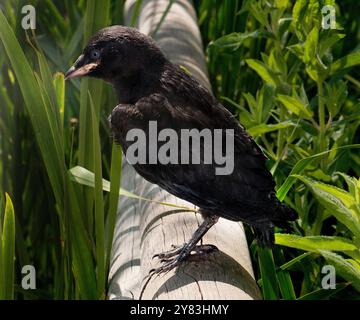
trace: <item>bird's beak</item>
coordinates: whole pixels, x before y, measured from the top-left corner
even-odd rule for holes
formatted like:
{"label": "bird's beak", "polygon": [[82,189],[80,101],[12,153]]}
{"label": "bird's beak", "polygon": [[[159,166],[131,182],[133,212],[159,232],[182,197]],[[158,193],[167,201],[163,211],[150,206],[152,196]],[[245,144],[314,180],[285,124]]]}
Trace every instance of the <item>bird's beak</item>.
{"label": "bird's beak", "polygon": [[65,74],[65,80],[72,79],[72,78],[84,76],[88,74],[98,66],[100,62],[99,61],[88,63],[86,63],[85,59],[83,54],[79,56],[79,57],[74,64]]}

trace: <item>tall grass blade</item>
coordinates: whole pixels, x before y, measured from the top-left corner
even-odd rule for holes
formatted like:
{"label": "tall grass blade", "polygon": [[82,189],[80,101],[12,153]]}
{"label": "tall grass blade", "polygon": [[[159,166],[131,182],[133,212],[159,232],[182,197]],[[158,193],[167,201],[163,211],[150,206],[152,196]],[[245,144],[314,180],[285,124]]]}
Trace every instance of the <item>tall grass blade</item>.
{"label": "tall grass blade", "polygon": [[266,300],[275,300],[279,298],[279,289],[277,281],[276,270],[273,255],[271,249],[263,248],[258,247],[258,255],[259,259],[260,269],[262,284],[262,288],[263,298]]}
{"label": "tall grass blade", "polygon": [[90,101],[91,111],[91,115],[93,131],[93,153],[95,169],[95,186],[94,190],[95,208],[95,240],[96,244],[97,282],[97,293],[99,299],[105,299],[105,281],[106,277],[105,264],[105,238],[104,215],[104,206],[102,184],[101,150],[99,132],[99,121],[96,115],[91,97],[89,97]]}
{"label": "tall grass blade", "polygon": [[[122,149],[117,143],[113,142],[112,150],[112,154],[110,176],[110,185],[109,202],[109,206],[107,218],[107,227],[106,231],[107,241],[107,249],[106,247],[107,257],[106,259],[107,265],[110,260],[111,251],[114,232],[119,199],[120,185],[121,181],[122,161]],[[105,269],[108,270],[108,264]]]}
{"label": "tall grass blade", "polygon": [[6,203],[4,219],[1,237],[1,244],[0,242],[1,247],[0,254],[2,254],[0,260],[1,264],[0,265],[0,300],[9,300],[14,298],[14,274],[15,252],[15,217],[14,208],[11,200],[8,194],[6,194]]}

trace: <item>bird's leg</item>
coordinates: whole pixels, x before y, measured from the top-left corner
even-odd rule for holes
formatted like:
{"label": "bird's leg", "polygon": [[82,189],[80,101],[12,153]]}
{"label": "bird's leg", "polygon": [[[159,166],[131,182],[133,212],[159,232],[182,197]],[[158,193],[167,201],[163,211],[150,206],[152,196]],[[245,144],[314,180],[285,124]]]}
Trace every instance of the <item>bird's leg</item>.
{"label": "bird's leg", "polygon": [[218,221],[219,217],[217,216],[206,216],[203,222],[198,228],[193,235],[188,243],[184,245],[184,246],[178,256],[177,259],[179,262],[184,260],[194,249],[196,245],[211,227]]}
{"label": "bird's leg", "polygon": [[151,270],[152,273],[160,273],[167,272],[171,270],[178,265],[189,256],[192,251],[202,252],[200,253],[208,252],[212,250],[217,247],[208,245],[200,246],[200,248],[196,248],[196,245],[200,240],[206,233],[218,220],[219,216],[209,215],[204,215],[204,220],[195,232],[188,243],[187,243],[182,247],[169,252],[157,255],[161,260],[164,264],[160,268]]}

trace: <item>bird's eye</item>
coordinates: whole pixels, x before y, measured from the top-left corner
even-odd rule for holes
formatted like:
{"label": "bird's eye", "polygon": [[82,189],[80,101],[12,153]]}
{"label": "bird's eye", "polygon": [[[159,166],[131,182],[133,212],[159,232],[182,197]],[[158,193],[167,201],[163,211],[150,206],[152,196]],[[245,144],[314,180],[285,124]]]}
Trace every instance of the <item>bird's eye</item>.
{"label": "bird's eye", "polygon": [[92,50],[90,54],[90,55],[92,59],[99,59],[100,57],[100,51],[95,49],[96,50]]}

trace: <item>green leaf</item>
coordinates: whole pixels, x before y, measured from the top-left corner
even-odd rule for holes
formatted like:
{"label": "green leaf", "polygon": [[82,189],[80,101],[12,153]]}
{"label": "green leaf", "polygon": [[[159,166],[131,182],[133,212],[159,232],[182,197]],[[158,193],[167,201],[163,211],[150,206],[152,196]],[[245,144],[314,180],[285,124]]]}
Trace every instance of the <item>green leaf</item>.
{"label": "green leaf", "polygon": [[14,208],[11,200],[8,194],[6,194],[6,202],[4,219],[3,226],[0,230],[2,229],[2,234],[0,239],[1,243],[0,242],[1,247],[0,254],[3,254],[0,258],[0,300],[7,300],[14,299],[14,273],[15,251],[15,217]]}
{"label": "green leaf", "polygon": [[354,197],[344,190],[334,186],[317,181],[307,178],[303,176],[296,175],[297,178],[301,180],[313,189],[320,190],[335,197],[340,201],[342,202],[345,207],[350,208],[356,204]]}
{"label": "green leaf", "polygon": [[[107,239],[107,257],[106,262],[108,263],[110,260],[112,245],[117,213],[119,198],[120,187],[122,166],[122,150],[119,144],[113,142],[112,150],[112,154],[110,176],[110,183],[109,206],[107,220],[107,233],[106,231]],[[108,270],[108,264],[105,269]]]}
{"label": "green leaf", "polygon": [[95,207],[95,233],[96,255],[97,268],[96,272],[97,276],[97,291],[98,299],[105,300],[106,271],[105,268],[105,259],[106,255],[105,250],[105,237],[104,214],[104,206],[102,184],[102,174],[101,153],[101,149],[99,131],[99,121],[97,118],[91,95],[89,98],[90,102],[93,133],[93,152],[95,171],[94,201]]}
{"label": "green leaf", "polygon": [[303,37],[303,27],[302,22],[304,18],[306,11],[307,4],[307,0],[300,0],[296,1],[293,8],[292,15],[293,20],[292,23],[294,27],[296,35],[297,35],[300,40],[304,40]]}
{"label": "green leaf", "polygon": [[328,49],[332,47],[337,42],[345,37],[345,34],[336,33],[332,32],[329,32],[327,36],[324,38],[320,40],[319,47],[319,53],[320,57],[322,57]]}
{"label": "green leaf", "polygon": [[303,61],[304,59],[304,46],[301,44],[296,44],[294,45],[288,46],[287,49],[295,55],[301,60]]}
{"label": "green leaf", "polygon": [[[291,277],[289,273],[286,269],[281,269],[281,268],[277,270],[277,277],[280,291],[283,299],[288,300],[295,300],[296,296]],[[285,259],[283,251],[281,248],[277,248],[273,250],[274,257],[277,264],[283,264],[285,261]]]}
{"label": "green leaf", "polygon": [[265,35],[266,33],[262,31],[258,30],[249,33],[248,32],[244,33],[239,33],[235,32],[221,37],[217,39],[213,42],[209,44],[209,47],[213,47],[214,49],[219,50],[234,51],[239,49],[243,42],[247,39],[252,39],[260,37]]}
{"label": "green leaf", "polygon": [[357,250],[357,246],[349,240],[345,238],[340,237],[320,236],[309,236],[303,237],[295,235],[287,234],[281,234],[277,233],[275,236],[275,242],[276,244],[294,248],[307,251],[314,252],[320,252],[321,250],[340,251],[348,251]]}
{"label": "green leaf", "polygon": [[[69,170],[69,173],[72,180],[80,184],[85,185],[90,187],[94,187],[94,173],[80,166],[77,166]],[[142,197],[128,191],[120,187],[119,195],[140,200],[148,201],[161,204],[172,207],[184,209],[188,211],[196,212],[197,210],[188,207],[182,206],[177,205],[165,202],[158,201]],[[102,187],[104,191],[109,192],[111,188],[110,186],[110,182],[102,178]]]}
{"label": "green leaf", "polygon": [[309,256],[313,254],[312,252],[307,252],[305,253],[304,253],[287,262],[280,266],[281,271],[282,270],[286,270],[290,268],[294,265],[298,263]]}
{"label": "green leaf", "polygon": [[342,172],[335,172],[336,175],[339,175],[344,178],[347,184],[349,189],[349,193],[355,198],[356,203],[359,203],[360,205],[360,192],[357,190],[360,190],[360,179],[356,179],[355,177],[352,177]]}
{"label": "green leaf", "polygon": [[262,26],[264,26],[268,25],[268,15],[270,11],[270,6],[265,4],[264,6],[263,3],[259,2],[250,1],[248,2],[249,6],[249,9],[251,13],[252,16],[259,21]]}
{"label": "green leaf", "polygon": [[[360,262],[359,255],[360,255],[358,252],[358,256],[356,258],[352,259],[346,259],[346,261],[350,262],[359,272],[360,270]],[[353,260],[356,259],[358,260]]]}
{"label": "green leaf", "polygon": [[320,4],[319,0],[307,0],[307,10],[303,24],[304,24],[303,27],[307,27],[309,28],[316,27],[320,26],[321,13],[320,12]]}
{"label": "green leaf", "polygon": [[307,1],[305,0],[298,0],[300,1],[296,1],[295,5],[294,5],[292,13],[293,23],[298,29],[299,27],[302,19],[306,10]]}
{"label": "green leaf", "polygon": [[275,0],[275,5],[277,8],[281,8],[285,9],[288,6],[289,0]]}
{"label": "green leaf", "polygon": [[332,83],[325,83],[326,92],[324,97],[326,105],[332,117],[335,117],[340,111],[342,106],[345,102],[348,94],[347,85],[344,81],[340,80],[337,81]]}
{"label": "green leaf", "polygon": [[263,79],[264,82],[270,84],[274,86],[276,86],[278,81],[277,81],[276,77],[271,70],[268,69],[263,62],[260,61],[255,59],[245,59],[246,62],[249,66],[251,68],[257,72],[259,76]]}
{"label": "green leaf", "polygon": [[255,120],[256,118],[256,123],[259,124],[263,123],[267,123],[274,105],[274,89],[275,88],[270,85],[266,84],[264,84],[261,89],[257,93],[257,100],[256,104],[257,108],[254,109],[254,113],[253,114]]}
{"label": "green leaf", "polygon": [[266,300],[277,300],[279,297],[279,289],[277,281],[276,270],[273,255],[270,249],[258,247],[258,253],[260,268],[263,298]]}
{"label": "green leaf", "polygon": [[95,272],[95,266],[93,258],[93,249],[82,220],[81,217],[81,212],[75,194],[74,187],[68,176],[66,182],[66,189],[69,191],[66,195],[68,201],[64,202],[69,206],[64,209],[71,211],[70,222],[71,228],[69,228],[70,238],[69,243],[71,247],[72,267],[76,286],[78,290],[79,294],[82,299],[97,299],[97,290]]}
{"label": "green leaf", "polygon": [[310,119],[313,117],[313,113],[309,108],[309,106],[305,105],[301,100],[294,97],[289,96],[285,95],[279,94],[277,96],[277,100],[281,102],[284,106],[286,108],[290,111],[297,115],[306,119]]}
{"label": "green leaf", "polygon": [[54,77],[54,85],[56,94],[57,104],[59,107],[59,111],[61,120],[61,124],[64,124],[65,103],[65,87],[64,74],[62,73],[56,73]]}
{"label": "green leaf", "polygon": [[337,60],[331,64],[331,69],[330,73],[332,74],[357,65],[360,64],[360,51],[358,51],[348,55]]}
{"label": "green leaf", "polygon": [[243,93],[244,98],[245,98],[250,110],[252,114],[255,114],[257,109],[257,102],[254,97],[251,93]]}
{"label": "green leaf", "polygon": [[[283,201],[285,198],[290,189],[295,182],[297,178],[293,176],[296,174],[300,174],[306,167],[310,165],[312,161],[329,153],[331,150],[329,150],[309,156],[302,159],[297,162],[284,182],[281,186],[277,191],[277,196],[280,201]],[[353,145],[348,145],[339,147],[332,150],[334,150],[344,150],[353,148],[356,149],[360,148],[360,144],[351,144]]]}
{"label": "green leaf", "polygon": [[320,81],[324,78],[325,72],[327,68],[324,64],[321,59],[318,51],[319,31],[317,26],[315,26],[308,35],[305,42],[304,47],[304,53],[303,60],[306,66],[306,70],[310,77],[315,81]]}
{"label": "green leaf", "polygon": [[360,224],[359,219],[354,208],[355,204],[356,206],[355,200],[350,194],[336,187],[320,182],[298,175],[293,176],[297,178],[306,184],[325,208],[330,209],[331,214],[335,216],[338,220],[349,228],[356,236],[360,238]]}
{"label": "green leaf", "polygon": [[287,128],[295,125],[290,121],[285,121],[280,123],[274,124],[266,124],[262,123],[262,124],[251,127],[247,129],[248,133],[253,136],[260,136],[266,133],[275,131]]}
{"label": "green leaf", "polygon": [[306,64],[310,64],[314,59],[316,55],[318,42],[319,31],[317,27],[314,27],[311,31],[309,35],[308,35],[304,45],[304,61]]}

